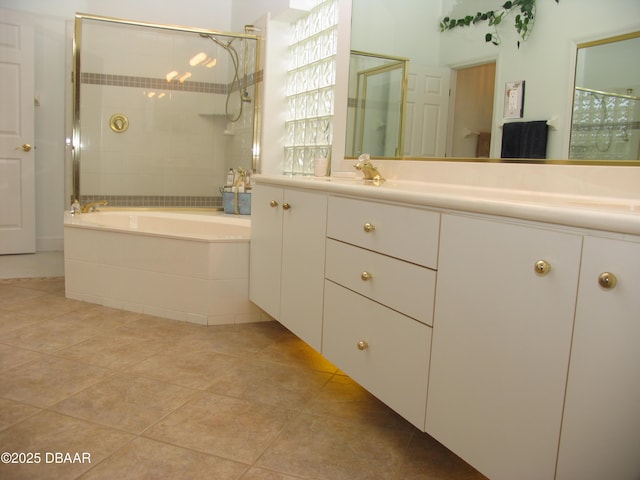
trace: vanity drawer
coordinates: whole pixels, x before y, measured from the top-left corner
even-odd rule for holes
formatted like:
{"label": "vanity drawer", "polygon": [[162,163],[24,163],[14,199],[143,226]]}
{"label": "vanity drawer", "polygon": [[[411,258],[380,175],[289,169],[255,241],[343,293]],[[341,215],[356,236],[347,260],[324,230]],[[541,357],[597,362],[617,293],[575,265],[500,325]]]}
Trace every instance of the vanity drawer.
{"label": "vanity drawer", "polygon": [[325,284],[325,319],[323,325],[323,355],[361,385],[421,430],[424,431],[431,337],[431,328],[342,287],[326,279]]}
{"label": "vanity drawer", "polygon": [[327,230],[329,237],[435,269],[437,265],[440,213],[414,208],[340,197],[330,197]]}
{"label": "vanity drawer", "polygon": [[327,239],[325,277],[345,287],[431,326],[433,314],[435,290],[436,272],[427,268],[331,239]]}

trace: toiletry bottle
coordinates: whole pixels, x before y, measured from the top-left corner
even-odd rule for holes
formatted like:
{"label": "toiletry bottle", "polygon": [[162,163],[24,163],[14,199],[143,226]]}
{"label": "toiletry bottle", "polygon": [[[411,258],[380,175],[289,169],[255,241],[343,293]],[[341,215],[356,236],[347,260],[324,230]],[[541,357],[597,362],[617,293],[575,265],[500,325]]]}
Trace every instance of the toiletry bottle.
{"label": "toiletry bottle", "polygon": [[74,200],[71,206],[70,214],[72,215],[79,214],[81,211],[81,206],[78,200],[79,199],[74,199]]}
{"label": "toiletry bottle", "polygon": [[233,169],[231,167],[228,172],[226,182],[226,186],[230,186],[229,187],[233,186],[235,178],[235,173]]}

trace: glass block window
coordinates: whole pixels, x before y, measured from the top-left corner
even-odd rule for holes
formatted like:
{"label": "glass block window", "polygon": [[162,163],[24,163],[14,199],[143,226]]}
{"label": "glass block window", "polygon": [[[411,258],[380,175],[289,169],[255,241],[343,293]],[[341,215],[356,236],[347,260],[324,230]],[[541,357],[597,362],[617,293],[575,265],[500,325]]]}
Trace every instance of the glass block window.
{"label": "glass block window", "polygon": [[574,97],[573,119],[570,149],[570,158],[588,160],[623,160],[633,158],[638,158],[638,131],[640,127],[640,98],[629,95],[595,91],[576,87]]}
{"label": "glass block window", "polygon": [[284,174],[313,174],[313,158],[328,156],[332,139],[335,75],[336,39],[338,12],[337,0],[319,1],[309,14],[292,24],[292,36],[289,48],[289,61],[286,93],[287,99]]}

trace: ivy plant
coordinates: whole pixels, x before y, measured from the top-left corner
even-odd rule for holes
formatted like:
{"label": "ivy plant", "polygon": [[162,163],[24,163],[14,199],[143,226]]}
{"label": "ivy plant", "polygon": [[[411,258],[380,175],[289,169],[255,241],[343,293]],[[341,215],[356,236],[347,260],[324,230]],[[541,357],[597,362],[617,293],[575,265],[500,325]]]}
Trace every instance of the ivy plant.
{"label": "ivy plant", "polygon": [[[535,20],[535,8],[536,0],[508,0],[498,9],[485,12],[478,12],[474,15],[468,15],[462,18],[454,19],[456,18],[444,17],[440,23],[440,31],[442,32],[459,27],[463,27],[477,24],[481,22],[488,22],[488,25],[493,27],[493,31],[485,34],[485,41],[498,45],[501,43],[497,28],[511,13],[516,12],[514,23],[515,28],[519,36],[517,43],[519,49],[521,42],[527,39],[533,27]],[[557,4],[560,0],[555,0]]]}

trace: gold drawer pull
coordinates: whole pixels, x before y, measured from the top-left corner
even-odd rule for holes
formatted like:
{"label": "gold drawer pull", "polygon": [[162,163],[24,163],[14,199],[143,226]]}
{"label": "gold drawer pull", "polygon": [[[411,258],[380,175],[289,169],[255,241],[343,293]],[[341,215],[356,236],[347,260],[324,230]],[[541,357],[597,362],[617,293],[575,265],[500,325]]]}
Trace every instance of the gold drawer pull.
{"label": "gold drawer pull", "polygon": [[286,203],[285,202],[282,206],[283,209],[285,210],[289,210],[291,208],[290,204]]}
{"label": "gold drawer pull", "polygon": [[544,276],[548,274],[551,268],[551,264],[548,262],[544,260],[540,260],[535,263],[534,269],[535,273],[541,276]]}
{"label": "gold drawer pull", "polygon": [[609,272],[604,272],[599,275],[598,282],[601,287],[607,289],[613,289],[617,283],[617,279],[615,275]]}
{"label": "gold drawer pull", "polygon": [[368,349],[368,344],[366,341],[362,340],[357,343],[357,348],[362,351]]}
{"label": "gold drawer pull", "polygon": [[371,279],[372,279],[372,274],[366,271],[363,271],[361,274],[361,278],[363,281],[367,281]]}
{"label": "gold drawer pull", "polygon": [[367,233],[373,232],[375,229],[375,225],[371,223],[365,223],[363,229],[364,227],[364,231]]}
{"label": "gold drawer pull", "polygon": [[271,208],[272,207],[276,207],[278,206],[278,202],[275,200],[271,200],[269,204]]}

